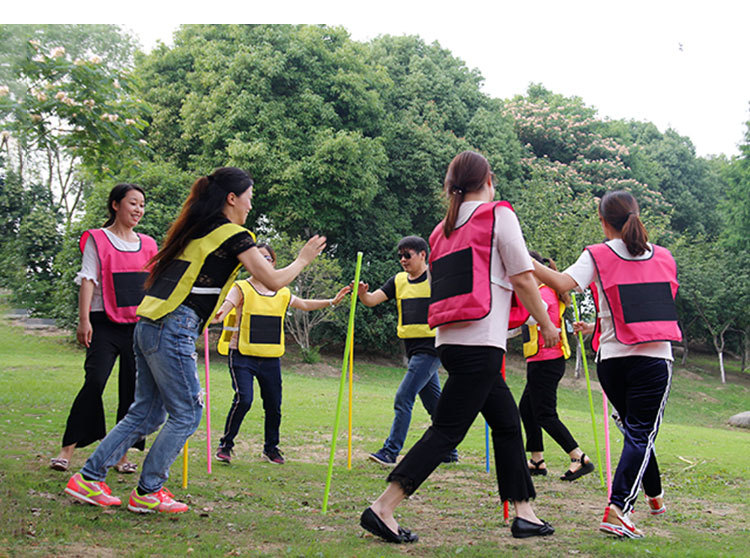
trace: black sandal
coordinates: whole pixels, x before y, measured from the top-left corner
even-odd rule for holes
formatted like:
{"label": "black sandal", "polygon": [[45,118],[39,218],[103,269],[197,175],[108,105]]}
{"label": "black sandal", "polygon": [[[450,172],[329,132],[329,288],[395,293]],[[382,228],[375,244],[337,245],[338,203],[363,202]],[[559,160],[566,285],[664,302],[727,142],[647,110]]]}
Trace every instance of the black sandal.
{"label": "black sandal", "polygon": [[533,459],[529,459],[529,463],[534,467],[529,467],[529,471],[530,475],[535,476],[541,475],[542,476],[546,476],[548,473],[546,467],[544,468],[539,467],[546,462],[542,459],[538,461],[534,461]]}
{"label": "black sandal", "polygon": [[580,458],[571,458],[571,462],[577,462],[581,463],[581,467],[575,471],[567,470],[563,476],[559,478],[564,481],[573,481],[581,477],[594,471],[595,467],[591,461],[585,462],[586,454],[582,454]]}

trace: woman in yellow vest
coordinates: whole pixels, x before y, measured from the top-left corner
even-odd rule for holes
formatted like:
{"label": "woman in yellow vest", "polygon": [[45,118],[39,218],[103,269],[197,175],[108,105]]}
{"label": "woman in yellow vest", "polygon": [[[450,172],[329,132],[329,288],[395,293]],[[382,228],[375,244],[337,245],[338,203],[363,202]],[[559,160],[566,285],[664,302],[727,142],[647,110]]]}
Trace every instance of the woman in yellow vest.
{"label": "woman in yellow vest", "polygon": [[[235,282],[212,323],[225,322],[218,349],[221,354],[227,355],[232,384],[235,394],[226,420],[225,429],[216,454],[217,459],[230,464],[235,439],[243,420],[253,401],[253,380],[257,378],[265,415],[265,432],[262,456],[271,463],[284,464],[283,454],[278,448],[281,417],[282,386],[280,358],[285,353],[284,320],[288,306],[305,311],[317,310],[337,305],[351,289],[350,285],[343,287],[333,299],[302,299],[292,295],[288,287],[277,290],[268,287],[257,277]],[[256,245],[260,253],[274,268],[276,263],[276,253],[267,243]]]}
{"label": "woman in yellow vest", "polygon": [[97,506],[119,506],[121,502],[104,482],[107,472],[138,439],[155,431],[164,424],[145,458],[137,487],[130,494],[128,510],[139,513],[159,512],[178,513],[187,511],[188,506],[175,500],[165,485],[172,464],[200,422],[203,409],[203,396],[198,378],[195,354],[195,341],[217,310],[241,266],[273,288],[280,289],[293,280],[325,247],[325,238],[316,235],[308,241],[295,261],[284,269],[276,270],[267,262],[255,245],[253,234],[243,227],[251,207],[253,180],[239,168],[225,167],[198,179],[193,185],[178,217],[168,231],[161,250],[150,260],[153,265],[146,286],[146,294],[137,311],[140,318],[133,333],[137,372],[135,400],[126,415],[104,439],[79,472],[70,479],[65,491],[77,499]]}
{"label": "woman in yellow vest", "polygon": [[[567,292],[561,295],[537,279],[541,297],[547,308],[547,312],[555,327],[560,328],[561,342],[553,347],[544,347],[536,322],[531,318],[523,327],[523,351],[527,361],[527,382],[519,404],[519,409],[526,436],[526,451],[531,453],[529,467],[531,475],[547,475],[547,470],[543,456],[543,448],[542,428],[546,431],[561,448],[570,456],[571,466],[560,479],[567,481],[573,481],[593,471],[594,467],[588,457],[583,453],[567,428],[560,420],[556,410],[557,396],[557,387],[565,372],[565,360],[571,355],[567,339],[563,314],[570,301],[570,296]],[[557,271],[554,261],[544,258],[535,251],[529,251],[531,257]]]}

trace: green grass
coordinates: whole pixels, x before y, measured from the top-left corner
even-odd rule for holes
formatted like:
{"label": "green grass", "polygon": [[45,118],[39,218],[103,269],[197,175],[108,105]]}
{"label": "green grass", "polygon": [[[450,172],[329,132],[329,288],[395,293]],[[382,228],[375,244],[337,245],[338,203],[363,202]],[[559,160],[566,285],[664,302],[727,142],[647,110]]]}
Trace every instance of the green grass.
{"label": "green grass", "polygon": [[[69,475],[48,469],[49,458],[57,452],[69,407],[82,382],[83,351],[65,339],[24,334],[23,329],[0,324],[0,435],[4,442],[0,458],[0,556],[164,556],[192,554],[196,556],[487,556],[507,552],[535,556],[645,556],[747,556],[750,480],[748,432],[726,426],[727,417],[750,408],[750,387],[746,376],[730,375],[729,384],[721,386],[716,375],[691,362],[687,370],[677,369],[664,424],[656,444],[664,479],[668,514],[656,518],[646,515],[640,502],[634,518],[648,536],[642,541],[613,541],[596,531],[607,498],[595,473],[570,486],[556,479],[567,467],[567,457],[548,438],[546,459],[553,474],[535,481],[538,494],[534,509],[556,527],[558,533],[546,540],[516,541],[503,523],[493,475],[484,472],[484,425],[478,420],[460,446],[461,464],[439,468],[411,499],[399,507],[399,519],[422,537],[416,545],[397,547],[378,542],[358,527],[359,513],[383,490],[386,471],[365,459],[369,452],[379,448],[391,424],[393,395],[403,372],[402,368],[358,360],[355,365],[352,470],[346,469],[346,405],[343,410],[328,513],[320,514],[339,383],[340,359],[326,357],[317,365],[303,364],[294,354],[284,358],[284,396],[281,447],[288,461],[283,467],[262,462],[262,406],[257,401],[244,421],[231,467],[214,462],[212,475],[206,473],[204,423],[190,441],[189,488],[181,489],[181,459],[174,463],[168,485],[179,499],[189,502],[192,510],[178,517],[138,516],[123,509],[105,510],[75,503],[61,492]],[[574,380],[570,369],[559,391],[559,412],[588,455],[595,454],[584,378]],[[218,441],[232,394],[226,365],[220,357],[211,356],[212,446]],[[523,361],[511,357],[508,368],[509,384],[518,399],[524,386]],[[406,446],[410,447],[428,427],[428,416],[418,402]],[[112,472],[107,479],[115,494],[126,498],[137,478]],[[116,403],[116,381],[110,381],[104,396],[110,427]],[[602,457],[604,451],[601,398],[597,390],[594,395]],[[80,468],[93,446],[76,451],[73,468]],[[611,425],[613,454],[617,455],[622,442],[620,433]],[[140,463],[145,455],[135,451],[130,455]]]}

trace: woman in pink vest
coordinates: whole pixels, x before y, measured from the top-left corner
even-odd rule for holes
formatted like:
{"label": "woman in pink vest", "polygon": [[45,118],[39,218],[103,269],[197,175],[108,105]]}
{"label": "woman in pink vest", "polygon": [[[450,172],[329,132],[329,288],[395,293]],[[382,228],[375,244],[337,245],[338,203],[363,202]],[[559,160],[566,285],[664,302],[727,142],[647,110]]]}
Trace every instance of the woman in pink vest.
{"label": "woman in pink vest", "polygon": [[[79,299],[79,322],[77,330],[77,341],[86,347],[85,380],[70,410],[60,452],[49,464],[53,470],[67,471],[74,450],[104,438],[106,431],[102,394],[117,357],[119,362],[117,421],[124,417],[134,398],[136,370],[133,349],[133,331],[137,319],[135,311],[143,296],[143,284],[147,276],[146,265],[159,248],[152,237],[132,231],[144,214],[145,199],[143,190],[135,184],[118,184],[110,192],[108,202],[109,218],[101,229],[92,229],[84,232],[79,243],[83,256],[82,268],[75,280],[80,284]],[[115,467],[122,473],[134,473],[137,468],[125,455]],[[142,450],[145,444],[143,438],[133,446]]]}
{"label": "woman in pink vest", "polygon": [[461,441],[480,412],[491,427],[500,499],[514,503],[516,515],[511,527],[512,536],[519,538],[551,535],[555,529],[535,515],[530,502],[536,495],[525,457],[518,408],[501,374],[501,367],[505,350],[512,293],[514,289],[523,304],[537,321],[546,345],[555,346],[560,336],[546,312],[532,274],[533,267],[515,214],[508,202],[495,202],[494,176],[486,159],[478,153],[466,151],[452,159],[445,178],[444,189],[450,203],[446,217],[435,229],[430,237],[431,298],[428,315],[429,326],[437,328],[435,346],[448,375],[429,429],[389,474],[387,488],[375,502],[363,512],[360,521],[362,527],[389,542],[408,543],[417,540],[416,535],[398,525],[393,514],[397,505],[416,490],[441,462]]}
{"label": "woman in pink vest", "polygon": [[[674,301],[678,286],[675,263],[668,249],[648,243],[647,233],[639,217],[638,204],[632,195],[622,190],[605,193],[599,204],[599,216],[607,242],[587,247],[576,262],[561,274],[539,264],[535,264],[535,273],[541,281],[560,292],[585,288],[593,283],[597,293],[597,320],[594,342],[600,384],[622,420],[624,432],[624,445],[612,484],[611,496],[600,525],[600,531],[619,537],[640,538],[644,535],[634,524],[630,516],[642,483],[651,515],[664,513],[663,492],[653,447],[662,419],[672,380],[672,360],[671,341],[681,340]],[[575,329],[582,330],[585,324],[577,323]]]}

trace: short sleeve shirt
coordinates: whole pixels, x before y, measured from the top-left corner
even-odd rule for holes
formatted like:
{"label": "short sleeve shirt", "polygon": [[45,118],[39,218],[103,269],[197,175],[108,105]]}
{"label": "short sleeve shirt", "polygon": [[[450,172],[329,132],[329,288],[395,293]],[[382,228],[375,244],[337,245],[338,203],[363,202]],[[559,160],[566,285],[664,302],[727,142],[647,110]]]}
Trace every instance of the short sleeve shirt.
{"label": "short sleeve shirt", "polygon": [[[414,354],[423,353],[435,356],[438,354],[435,348],[434,337],[426,337],[424,338],[409,338],[403,339],[407,358],[411,358]],[[380,288],[384,293],[389,301],[396,298],[395,274],[387,280]],[[407,277],[409,284],[416,284],[428,280],[428,274],[426,270],[421,276],[414,280]]]}

